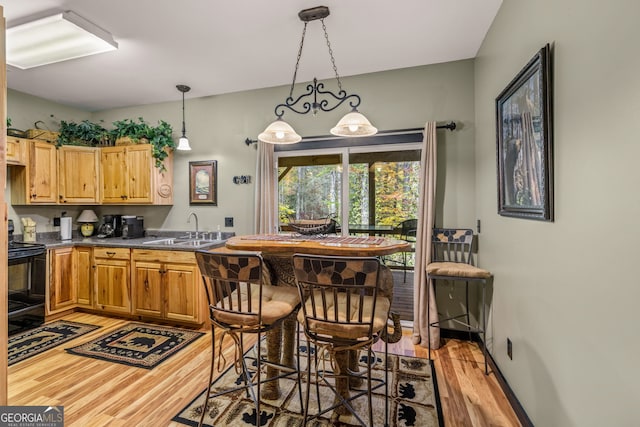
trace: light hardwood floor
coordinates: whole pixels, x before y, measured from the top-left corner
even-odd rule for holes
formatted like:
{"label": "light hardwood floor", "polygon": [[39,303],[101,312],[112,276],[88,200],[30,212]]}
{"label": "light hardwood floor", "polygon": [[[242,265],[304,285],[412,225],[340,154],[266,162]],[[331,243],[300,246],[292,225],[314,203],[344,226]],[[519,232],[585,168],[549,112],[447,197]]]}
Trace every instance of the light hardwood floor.
{"label": "light hardwood floor", "polygon": [[[9,367],[9,405],[64,405],[66,426],[178,426],[169,420],[204,388],[207,382],[210,351],[210,332],[152,370],[148,370],[67,354],[64,349],[88,341],[126,324],[126,320],[109,318],[83,313],[74,313],[62,319],[99,325],[99,329],[34,357]],[[501,390],[494,375],[484,376],[482,354],[476,345],[464,341],[450,340],[434,354],[438,384],[446,426],[519,426],[518,420]],[[388,347],[391,353],[427,358],[427,349],[413,345],[408,333],[401,341]],[[234,356],[228,353],[228,361]]]}

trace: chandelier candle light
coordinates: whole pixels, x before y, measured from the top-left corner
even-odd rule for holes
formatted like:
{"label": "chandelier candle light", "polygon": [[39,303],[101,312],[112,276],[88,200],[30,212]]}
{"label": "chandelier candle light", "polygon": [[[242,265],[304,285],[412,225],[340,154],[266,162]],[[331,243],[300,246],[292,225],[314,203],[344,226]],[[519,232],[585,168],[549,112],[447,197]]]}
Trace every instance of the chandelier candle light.
{"label": "chandelier candle light", "polygon": [[[341,119],[330,131],[332,135],[347,137],[357,137],[374,135],[378,131],[357,109],[361,102],[360,97],[356,94],[348,94],[343,90],[328,36],[324,20],[330,13],[328,7],[320,6],[314,8],[301,10],[298,15],[304,23],[302,35],[289,96],[284,103],[278,104],[275,109],[276,120],[267,127],[264,132],[258,135],[258,140],[268,143],[277,144],[286,144],[297,143],[302,139],[289,124],[282,120],[285,108],[299,114],[316,113],[320,111],[328,112],[334,110],[348,100],[352,110]],[[313,78],[313,83],[307,85],[306,92],[294,99],[293,92],[305,37],[307,24],[311,21],[320,19],[339,90],[337,94],[325,89],[323,83],[318,83],[317,79]],[[318,98],[327,95],[323,100]],[[336,102],[333,107],[330,102]]]}

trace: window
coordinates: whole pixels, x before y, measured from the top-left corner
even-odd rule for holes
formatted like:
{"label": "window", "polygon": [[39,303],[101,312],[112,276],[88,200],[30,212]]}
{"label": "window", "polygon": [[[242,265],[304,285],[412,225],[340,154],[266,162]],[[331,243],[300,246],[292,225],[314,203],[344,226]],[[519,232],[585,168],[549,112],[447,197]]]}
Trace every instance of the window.
{"label": "window", "polygon": [[415,218],[417,214],[420,161],[420,144],[415,143],[399,144],[286,151],[276,152],[278,171],[278,196],[279,216],[282,230],[287,230],[286,224],[291,220],[323,219],[333,215],[341,226],[343,234],[349,233],[347,225],[378,225],[395,226],[405,219]]}

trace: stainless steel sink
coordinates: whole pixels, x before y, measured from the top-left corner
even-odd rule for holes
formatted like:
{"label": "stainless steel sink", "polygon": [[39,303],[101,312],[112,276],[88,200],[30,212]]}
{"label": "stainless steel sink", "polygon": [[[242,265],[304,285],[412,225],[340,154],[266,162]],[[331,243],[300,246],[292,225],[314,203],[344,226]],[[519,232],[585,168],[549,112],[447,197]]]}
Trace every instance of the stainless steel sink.
{"label": "stainless steel sink", "polygon": [[180,246],[187,246],[198,247],[211,244],[215,242],[216,241],[208,240],[185,240],[187,241],[182,241],[175,244],[175,245]]}
{"label": "stainless steel sink", "polygon": [[143,242],[144,245],[165,246],[174,246],[189,247],[198,248],[204,246],[210,245],[216,242],[216,240],[194,239],[172,238],[163,238],[165,239],[160,239]]}
{"label": "stainless steel sink", "polygon": [[148,241],[146,241],[141,244],[148,245],[176,245],[174,244],[184,241],[180,239],[170,238],[163,238],[165,239],[161,239]]}

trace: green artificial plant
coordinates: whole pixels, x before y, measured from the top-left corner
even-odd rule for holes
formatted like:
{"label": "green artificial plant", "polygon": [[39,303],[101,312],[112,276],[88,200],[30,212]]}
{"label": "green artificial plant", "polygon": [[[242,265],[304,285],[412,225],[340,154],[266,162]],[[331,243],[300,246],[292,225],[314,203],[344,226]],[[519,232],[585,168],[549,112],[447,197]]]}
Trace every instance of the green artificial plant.
{"label": "green artificial plant", "polygon": [[109,145],[110,137],[109,131],[108,131],[101,125],[88,120],[84,120],[79,123],[63,121],[61,119],[60,124],[59,134],[56,146],[67,145],[79,145],[86,146]]}
{"label": "green artificial plant", "polygon": [[129,138],[135,143],[150,143],[153,147],[152,155],[156,159],[155,163],[157,168],[164,170],[163,160],[168,156],[166,148],[174,149],[176,146],[172,136],[172,127],[167,122],[160,120],[157,126],[151,126],[140,116],[137,121],[130,119],[126,119],[113,122],[114,128],[110,132],[113,139],[124,138]]}

